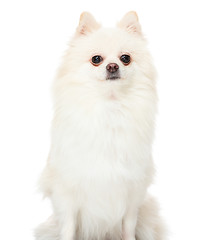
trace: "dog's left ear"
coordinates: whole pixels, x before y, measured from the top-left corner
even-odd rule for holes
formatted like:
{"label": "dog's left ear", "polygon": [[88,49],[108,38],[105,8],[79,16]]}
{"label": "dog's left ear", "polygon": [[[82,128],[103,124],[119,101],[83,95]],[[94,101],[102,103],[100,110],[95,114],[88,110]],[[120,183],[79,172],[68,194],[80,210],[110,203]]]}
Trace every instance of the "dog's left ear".
{"label": "dog's left ear", "polygon": [[80,15],[80,19],[79,24],[77,28],[76,33],[77,36],[82,35],[86,35],[94,31],[99,29],[100,28],[100,24],[98,24],[94,17],[89,13],[88,12],[84,12]]}
{"label": "dog's left ear", "polygon": [[121,20],[117,25],[118,27],[123,29],[131,33],[141,34],[141,27],[139,23],[137,13],[133,11],[131,11],[127,13]]}

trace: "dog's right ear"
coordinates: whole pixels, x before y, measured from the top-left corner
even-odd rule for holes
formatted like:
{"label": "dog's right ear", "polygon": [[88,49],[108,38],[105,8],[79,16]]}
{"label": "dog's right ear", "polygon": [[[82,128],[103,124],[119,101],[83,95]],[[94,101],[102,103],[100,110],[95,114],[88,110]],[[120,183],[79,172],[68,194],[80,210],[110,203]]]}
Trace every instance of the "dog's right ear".
{"label": "dog's right ear", "polygon": [[83,12],[80,16],[79,26],[77,27],[76,34],[78,36],[87,35],[92,32],[98,30],[100,27],[100,25],[91,14],[87,12]]}

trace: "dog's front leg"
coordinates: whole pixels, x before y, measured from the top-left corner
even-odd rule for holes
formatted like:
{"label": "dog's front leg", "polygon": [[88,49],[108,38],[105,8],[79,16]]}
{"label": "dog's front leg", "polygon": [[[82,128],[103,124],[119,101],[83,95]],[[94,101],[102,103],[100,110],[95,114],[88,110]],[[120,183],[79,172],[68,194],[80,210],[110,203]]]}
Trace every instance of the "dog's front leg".
{"label": "dog's front leg", "polygon": [[75,238],[75,220],[72,214],[70,213],[66,213],[65,216],[62,217],[62,219],[60,219],[60,240],[74,240]]}
{"label": "dog's front leg", "polygon": [[123,240],[135,240],[135,233],[136,229],[137,219],[138,212],[136,207],[131,206],[128,210],[123,219]]}
{"label": "dog's front leg", "polygon": [[75,239],[76,219],[76,207],[72,198],[69,193],[64,192],[62,192],[60,188],[59,190],[54,192],[52,199],[52,205],[53,203],[55,217],[57,218],[59,225],[60,240],[73,240]]}
{"label": "dog's front leg", "polygon": [[[132,187],[132,189],[129,193],[128,205],[124,216],[123,219],[122,232],[123,236],[123,240],[135,240],[136,238],[136,224],[137,226],[139,208],[142,203],[146,192],[146,187],[144,186],[140,188],[137,184],[136,186]],[[140,189],[140,194],[136,194],[138,189]]]}

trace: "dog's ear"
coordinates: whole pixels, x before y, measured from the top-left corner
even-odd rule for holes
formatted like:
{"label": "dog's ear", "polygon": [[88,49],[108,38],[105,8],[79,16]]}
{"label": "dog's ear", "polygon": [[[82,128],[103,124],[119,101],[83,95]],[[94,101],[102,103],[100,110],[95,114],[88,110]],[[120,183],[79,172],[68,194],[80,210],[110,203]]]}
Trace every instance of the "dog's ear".
{"label": "dog's ear", "polygon": [[123,29],[131,33],[141,34],[141,27],[139,23],[137,13],[133,11],[131,11],[126,14],[125,15],[117,25],[118,27]]}
{"label": "dog's ear", "polygon": [[87,35],[87,34],[99,29],[100,28],[100,24],[98,24],[94,17],[89,13],[88,12],[84,12],[80,15],[80,19],[79,24],[77,28],[76,33],[77,36],[82,35]]}

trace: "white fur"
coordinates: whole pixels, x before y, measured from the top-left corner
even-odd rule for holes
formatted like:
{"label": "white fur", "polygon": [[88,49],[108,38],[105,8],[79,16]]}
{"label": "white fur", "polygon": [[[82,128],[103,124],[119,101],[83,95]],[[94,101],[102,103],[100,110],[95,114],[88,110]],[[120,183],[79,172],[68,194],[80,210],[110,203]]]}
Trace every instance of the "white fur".
{"label": "white fur", "polygon": [[[155,71],[135,13],[129,12],[121,21],[116,29],[109,29],[101,28],[90,14],[86,13],[82,14],[79,26],[74,37],[71,42],[63,62],[53,86],[54,106],[54,116],[51,134],[51,148],[48,161],[40,182],[41,188],[45,195],[51,199],[54,212],[53,218],[36,230],[36,240],[72,240],[115,239],[133,240],[136,238],[142,240],[163,240],[162,226],[157,215],[157,207],[153,204],[153,200],[146,200],[146,191],[151,182],[154,171],[151,152],[154,129],[154,124],[156,109]],[[109,62],[119,64],[121,79],[117,80],[106,80],[106,66]],[[89,62],[94,55],[101,55],[104,59],[101,65],[96,67]],[[119,59],[121,54],[131,54],[131,63],[126,67]]]}

